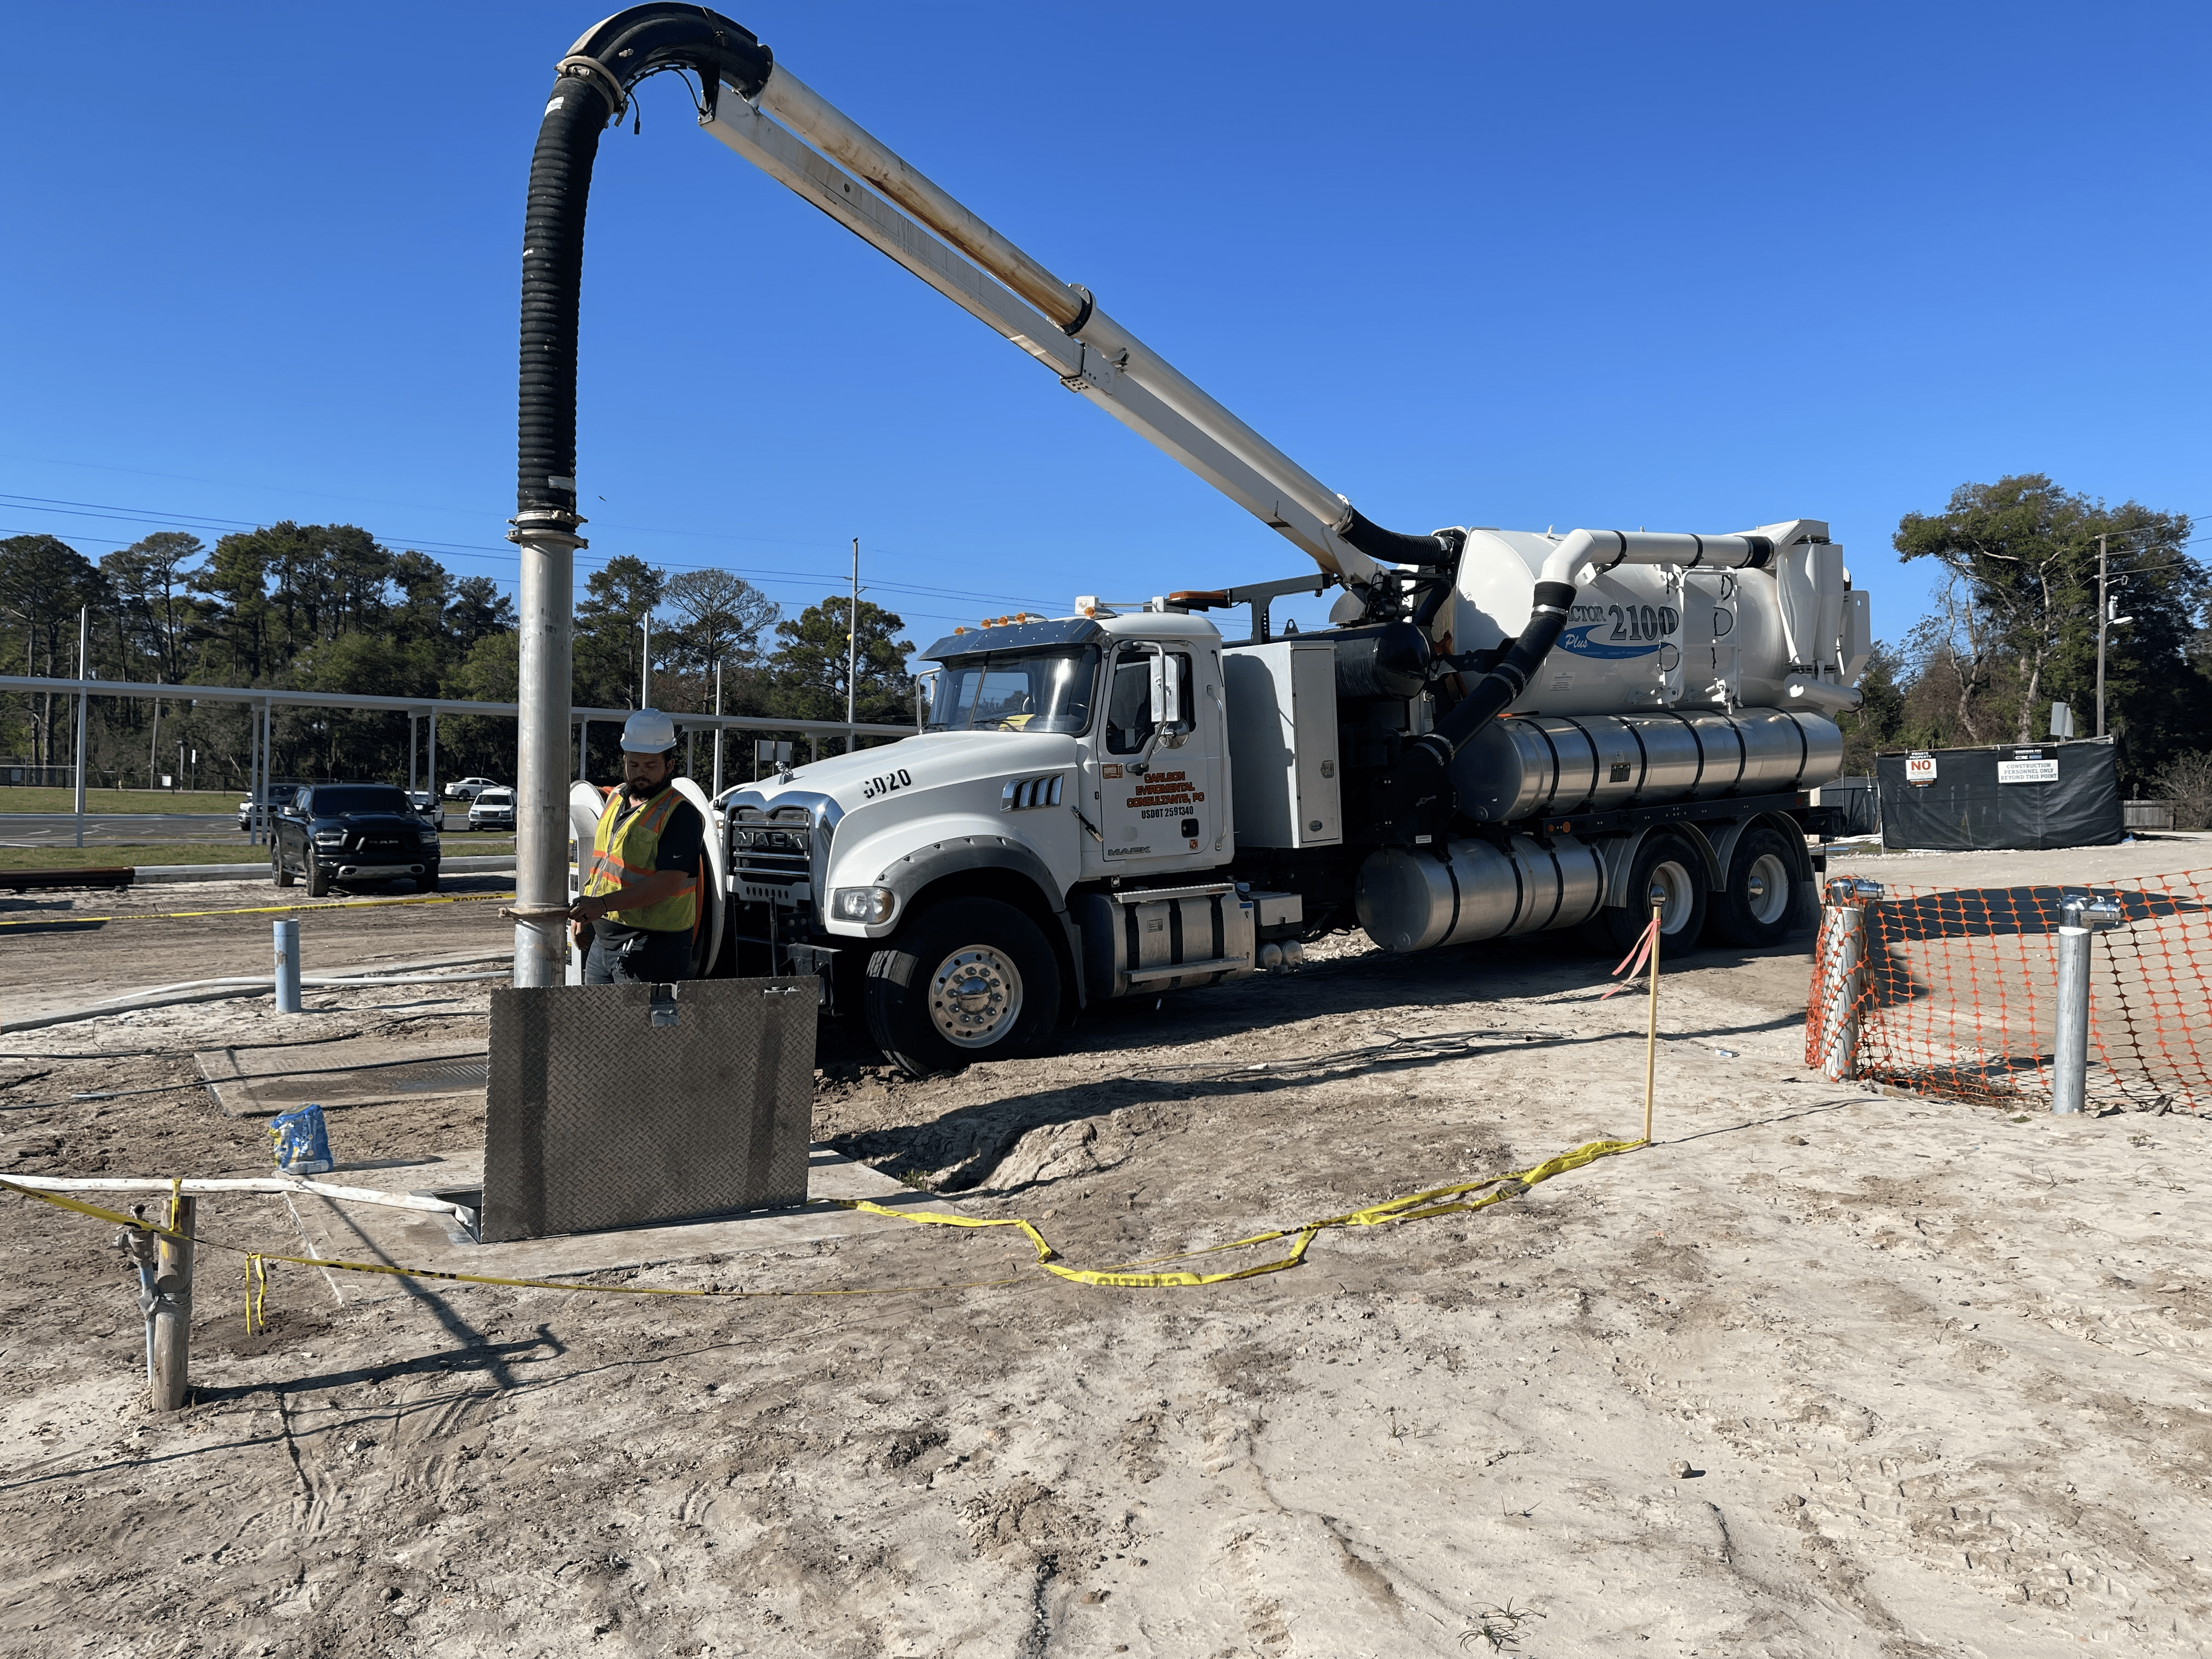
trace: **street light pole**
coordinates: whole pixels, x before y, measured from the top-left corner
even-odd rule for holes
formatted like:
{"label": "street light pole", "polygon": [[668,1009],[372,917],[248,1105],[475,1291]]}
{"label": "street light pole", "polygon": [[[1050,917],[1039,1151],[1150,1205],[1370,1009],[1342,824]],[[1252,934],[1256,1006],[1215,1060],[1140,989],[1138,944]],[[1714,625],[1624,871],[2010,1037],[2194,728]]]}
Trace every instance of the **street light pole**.
{"label": "street light pole", "polygon": [[718,799],[722,791],[724,732],[720,720],[723,711],[723,665],[719,655],[714,663],[714,711],[717,720],[713,738],[713,787],[711,798]]}
{"label": "street light pole", "polygon": [[641,658],[640,708],[652,707],[650,660],[651,616],[648,611],[643,617],[641,623],[643,637]]}

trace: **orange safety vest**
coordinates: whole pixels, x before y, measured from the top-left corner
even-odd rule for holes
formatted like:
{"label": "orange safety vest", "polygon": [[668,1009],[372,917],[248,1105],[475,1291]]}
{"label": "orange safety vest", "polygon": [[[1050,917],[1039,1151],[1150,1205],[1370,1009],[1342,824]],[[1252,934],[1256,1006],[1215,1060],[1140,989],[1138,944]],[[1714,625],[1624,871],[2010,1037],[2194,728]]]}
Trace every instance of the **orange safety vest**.
{"label": "orange safety vest", "polygon": [[[644,880],[654,873],[659,836],[672,812],[690,805],[671,785],[645,806],[624,815],[625,797],[618,791],[611,794],[595,832],[591,859],[581,890],[586,896],[616,893],[624,885]],[[608,913],[608,918],[623,926],[660,932],[694,932],[696,916],[696,880],[690,890],[652,905]]]}

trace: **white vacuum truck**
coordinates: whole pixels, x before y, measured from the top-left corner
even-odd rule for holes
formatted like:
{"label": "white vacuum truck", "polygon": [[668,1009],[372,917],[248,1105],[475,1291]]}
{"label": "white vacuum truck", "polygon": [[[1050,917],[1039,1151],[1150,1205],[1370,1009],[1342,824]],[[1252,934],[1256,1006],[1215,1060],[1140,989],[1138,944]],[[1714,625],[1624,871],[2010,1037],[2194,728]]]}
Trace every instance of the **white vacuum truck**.
{"label": "white vacuum truck", "polygon": [[[1870,616],[1823,523],[1803,519],[1723,535],[1453,528],[1407,536],[1376,526],[1104,316],[1088,291],[1060,282],[795,79],[744,29],[696,7],[641,5],[599,24],[564,58],[534,161],[525,271],[521,502],[514,531],[526,556],[574,546],[574,296],[592,147],[646,74],[689,68],[707,90],[701,125],[1010,339],[1300,546],[1319,568],[1304,576],[1119,605],[1079,598],[1066,617],[1009,617],[939,640],[922,654],[939,665],[923,733],[785,771],[714,802],[726,885],[702,944],[715,971],[818,973],[830,1006],[862,1015],[885,1055],[915,1074],[1028,1052],[1088,1004],[1214,985],[1299,963],[1305,941],[1357,925],[1387,951],[1410,951],[1592,924],[1631,944],[1656,905],[1670,954],[1712,933],[1739,946],[1777,943],[1811,902],[1823,812],[1807,795],[1841,769],[1837,711],[1856,706]],[[1272,628],[1273,600],[1334,590],[1328,629]],[[563,844],[564,732],[549,794]],[[1229,640],[1210,617],[1240,611],[1249,620]]]}

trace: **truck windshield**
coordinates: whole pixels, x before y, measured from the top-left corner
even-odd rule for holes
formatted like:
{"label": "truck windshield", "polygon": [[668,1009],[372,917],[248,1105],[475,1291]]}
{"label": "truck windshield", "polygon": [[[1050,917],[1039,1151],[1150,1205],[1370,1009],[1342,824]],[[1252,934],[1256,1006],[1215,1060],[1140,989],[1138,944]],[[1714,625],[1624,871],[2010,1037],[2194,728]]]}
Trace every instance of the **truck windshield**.
{"label": "truck windshield", "polygon": [[1081,735],[1090,728],[1100,654],[1096,646],[1083,648],[960,659],[939,672],[928,730],[1024,731]]}

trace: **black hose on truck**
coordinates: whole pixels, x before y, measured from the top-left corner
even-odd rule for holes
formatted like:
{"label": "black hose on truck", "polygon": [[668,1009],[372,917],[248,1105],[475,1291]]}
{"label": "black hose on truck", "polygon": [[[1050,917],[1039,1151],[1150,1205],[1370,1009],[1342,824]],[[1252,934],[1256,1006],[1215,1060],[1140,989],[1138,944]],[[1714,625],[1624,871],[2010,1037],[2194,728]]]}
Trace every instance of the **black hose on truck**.
{"label": "black hose on truck", "polygon": [[654,72],[688,68],[699,76],[709,114],[725,82],[749,99],[758,94],[772,68],[772,55],[750,31],[702,7],[668,3],[635,5],[604,21],[578,40],[561,64],[542,121],[530,171],[524,239],[518,437],[518,506],[524,519],[576,520],[575,430],[578,325],[586,200],[601,131],[624,112],[636,82]]}

